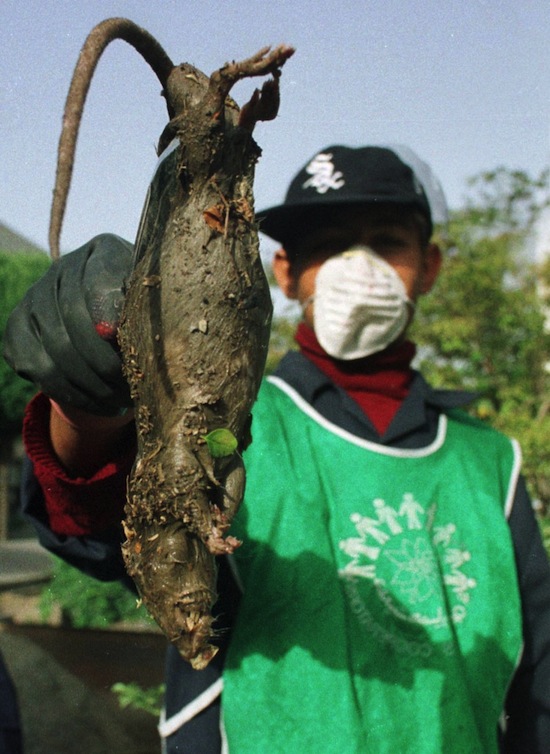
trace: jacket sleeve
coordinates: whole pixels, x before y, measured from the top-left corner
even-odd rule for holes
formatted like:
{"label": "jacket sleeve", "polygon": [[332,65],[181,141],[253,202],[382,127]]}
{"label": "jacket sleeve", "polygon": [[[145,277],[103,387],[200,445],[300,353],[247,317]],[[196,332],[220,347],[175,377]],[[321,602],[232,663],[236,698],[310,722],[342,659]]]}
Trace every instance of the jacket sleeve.
{"label": "jacket sleeve", "polygon": [[501,750],[504,754],[539,754],[548,750],[550,739],[550,566],[540,532],[524,482],[520,479],[509,521],[514,546],[522,605],[524,644],[522,657],[508,693],[505,711],[505,730],[503,736]]}
{"label": "jacket sleeve", "polygon": [[125,498],[125,486],[135,450],[133,446],[123,450],[121,456],[89,479],[75,479],[68,477],[57,460],[50,445],[48,428],[49,408],[48,400],[40,394],[27,407],[23,434],[27,456],[24,463],[21,484],[21,496],[22,512],[35,527],[40,542],[48,550],[89,575],[102,580],[122,580],[130,582],[125,572],[120,547],[123,536],[121,523]]}
{"label": "jacket sleeve", "polygon": [[195,754],[220,754],[222,747],[220,694],[222,690],[222,673],[233,626],[242,594],[233,576],[229,555],[218,558],[218,600],[212,612],[217,616],[215,642],[219,648],[219,652],[205,669],[197,671],[181,658],[173,644],[169,647],[166,660],[166,686],[165,705],[159,727],[159,732],[164,742],[163,750],[168,754],[191,751]]}
{"label": "jacket sleeve", "polygon": [[34,527],[41,545],[53,554],[59,557],[88,575],[104,581],[121,580],[130,585],[130,581],[126,575],[121,552],[122,531],[117,526],[94,535],[82,536],[75,536],[55,533],[51,528],[43,491],[35,476],[32,462],[27,457],[23,464],[21,487],[21,499],[22,513]]}

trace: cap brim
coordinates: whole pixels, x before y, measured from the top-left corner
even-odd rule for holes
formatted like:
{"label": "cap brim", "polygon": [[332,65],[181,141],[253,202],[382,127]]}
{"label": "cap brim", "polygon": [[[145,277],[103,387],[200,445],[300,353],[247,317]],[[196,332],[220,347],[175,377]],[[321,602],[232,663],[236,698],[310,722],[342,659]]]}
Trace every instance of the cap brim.
{"label": "cap brim", "polygon": [[325,215],[334,207],[385,204],[416,207],[423,213],[417,202],[393,196],[383,197],[379,195],[375,197],[362,196],[356,198],[348,196],[340,198],[332,197],[330,203],[313,201],[283,205],[278,205],[256,212],[256,218],[259,224],[259,231],[277,241],[282,243],[294,238],[302,232],[305,225],[309,224],[317,215]]}

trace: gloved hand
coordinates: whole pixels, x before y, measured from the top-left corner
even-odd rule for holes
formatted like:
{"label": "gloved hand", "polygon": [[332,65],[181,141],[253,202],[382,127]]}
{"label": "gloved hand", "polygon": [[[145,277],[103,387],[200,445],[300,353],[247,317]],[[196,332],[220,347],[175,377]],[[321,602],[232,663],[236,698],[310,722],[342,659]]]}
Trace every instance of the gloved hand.
{"label": "gloved hand", "polygon": [[117,327],[122,308],[124,283],[132,268],[133,245],[115,235],[105,234],[96,237],[74,252],[64,255],[50,267],[43,277],[28,290],[24,298],[11,314],[4,335],[4,355],[7,361],[20,376],[31,381],[43,392],[62,406],[72,406],[97,415],[113,417],[132,405],[127,383],[122,373],[122,364],[116,337]]}

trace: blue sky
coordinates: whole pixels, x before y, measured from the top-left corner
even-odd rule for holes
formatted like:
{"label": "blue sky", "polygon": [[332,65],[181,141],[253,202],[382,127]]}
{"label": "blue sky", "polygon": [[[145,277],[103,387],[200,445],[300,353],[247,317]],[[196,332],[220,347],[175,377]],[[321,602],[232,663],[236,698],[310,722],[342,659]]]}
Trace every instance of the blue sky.
{"label": "blue sky", "polygon": [[[72,71],[85,37],[95,24],[110,16],[127,16],[156,36],[175,63],[189,62],[209,74],[227,60],[245,58],[267,44],[290,43],[297,51],[283,71],[280,116],[273,122],[259,125],[254,135],[264,152],[257,169],[256,204],[258,209],[280,201],[293,174],[316,150],[334,143],[356,145],[379,141],[407,144],[429,163],[440,180],[452,207],[460,205],[468,176],[502,165],[536,174],[550,163],[550,0],[384,0],[280,0],[271,2],[218,0],[88,0],[84,3],[65,0],[1,0],[2,49],[0,56],[1,179],[0,184],[0,221],[45,247],[62,113]],[[148,182],[156,161],[155,144],[167,118],[157,79],[136,52],[124,42],[116,41],[104,52],[92,84],[81,129],[74,176],[62,237],[62,249],[76,248],[98,232],[111,231],[133,240]],[[257,82],[241,82],[232,93],[242,105]]]}

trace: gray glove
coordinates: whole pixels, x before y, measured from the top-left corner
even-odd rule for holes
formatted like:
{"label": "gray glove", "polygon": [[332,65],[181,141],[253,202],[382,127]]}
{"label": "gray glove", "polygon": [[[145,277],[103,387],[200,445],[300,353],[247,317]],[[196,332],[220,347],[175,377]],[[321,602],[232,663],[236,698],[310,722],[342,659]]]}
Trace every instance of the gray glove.
{"label": "gray glove", "polygon": [[4,336],[4,357],[16,373],[34,383],[40,390],[60,404],[74,406],[95,414],[111,416],[132,405],[127,383],[122,373],[122,364],[116,337],[124,296],[124,283],[132,268],[133,245],[115,235],[105,234],[96,237],[74,252],[64,255],[52,265],[42,278],[32,286],[10,316]]}

